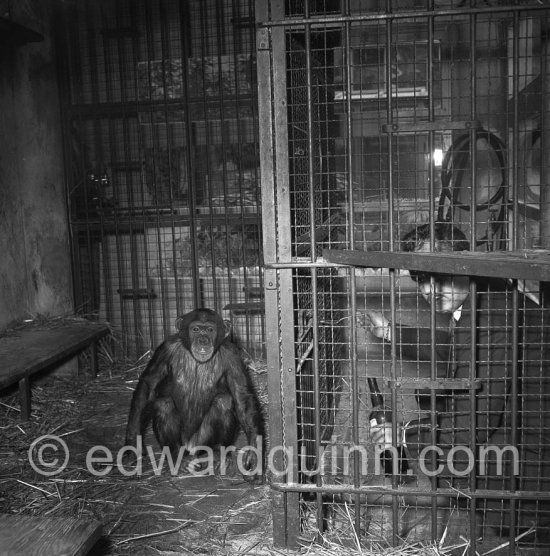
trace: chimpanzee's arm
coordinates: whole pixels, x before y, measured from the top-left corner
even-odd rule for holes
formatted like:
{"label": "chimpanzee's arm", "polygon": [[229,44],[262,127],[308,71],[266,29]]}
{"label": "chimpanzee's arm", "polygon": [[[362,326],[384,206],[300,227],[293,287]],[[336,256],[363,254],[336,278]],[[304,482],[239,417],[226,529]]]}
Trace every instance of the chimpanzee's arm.
{"label": "chimpanzee's arm", "polygon": [[257,400],[255,395],[247,373],[245,364],[236,346],[227,340],[220,347],[218,354],[223,362],[228,387],[235,402],[238,419],[250,445],[255,446],[257,436],[259,431],[260,423],[260,418]]}
{"label": "chimpanzee's arm", "polygon": [[137,435],[143,433],[143,429],[146,424],[145,420],[144,409],[155,393],[155,389],[159,383],[168,373],[174,341],[170,339],[161,344],[155,351],[152,358],[140,377],[138,384],[134,392],[131,404],[126,434],[126,445],[131,445],[135,446]]}

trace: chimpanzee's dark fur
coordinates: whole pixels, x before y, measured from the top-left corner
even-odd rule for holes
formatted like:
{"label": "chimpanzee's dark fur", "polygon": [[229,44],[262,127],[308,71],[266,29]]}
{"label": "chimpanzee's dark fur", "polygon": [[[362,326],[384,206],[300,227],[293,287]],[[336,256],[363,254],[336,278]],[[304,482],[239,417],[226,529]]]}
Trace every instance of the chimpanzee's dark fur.
{"label": "chimpanzee's dark fur", "polygon": [[[174,454],[182,447],[188,450],[197,446],[232,446],[240,425],[245,433],[249,445],[256,446],[256,440],[260,430],[260,419],[257,400],[253,392],[245,365],[237,347],[228,339],[225,323],[217,313],[209,309],[197,309],[177,319],[178,333],[170,337],[159,346],[140,378],[132,399],[125,444],[135,446],[138,434],[143,435],[151,418],[154,432],[161,446],[168,446]],[[243,460],[246,469],[250,469],[255,463],[255,454],[248,450]]]}

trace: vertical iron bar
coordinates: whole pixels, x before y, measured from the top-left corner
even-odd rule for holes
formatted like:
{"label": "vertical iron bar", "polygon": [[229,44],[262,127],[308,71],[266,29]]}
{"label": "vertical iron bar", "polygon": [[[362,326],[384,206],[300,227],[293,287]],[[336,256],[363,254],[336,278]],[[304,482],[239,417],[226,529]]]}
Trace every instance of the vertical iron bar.
{"label": "vertical iron bar", "polygon": [[[75,219],[76,208],[71,196],[74,187],[76,196],[80,188],[86,215],[88,215],[87,173],[82,159],[78,168],[82,181],[81,185],[77,180],[76,162],[69,137],[75,141],[76,127],[68,112],[68,108],[75,99],[71,91],[76,89],[75,81],[82,76],[76,69],[72,52],[80,52],[80,45],[75,48],[75,42],[79,42],[80,34],[74,31],[70,31],[66,23],[69,18],[64,11],[54,6],[54,29],[55,51],[67,53],[63,56],[58,56],[56,61],[57,74],[61,84],[60,89],[60,105],[63,134],[62,139],[63,152],[65,204],[68,226],[69,242],[71,258],[71,274],[73,286],[73,302],[77,312],[82,311],[91,313],[100,302],[95,296],[100,287],[96,280],[95,269],[90,268],[90,274],[92,294],[91,308],[87,310],[84,305],[84,296],[82,290],[83,273],[80,249],[80,237],[82,233]],[[90,227],[86,225],[84,229],[87,251],[90,262],[94,252]],[[70,14],[78,27],[80,17],[77,12]]]}
{"label": "vertical iron bar", "polygon": [[[221,291],[223,288],[224,277],[230,285],[230,253],[229,236],[231,228],[229,224],[230,221],[227,203],[228,199],[228,175],[227,171],[228,161],[227,153],[228,149],[229,138],[226,132],[225,113],[227,102],[223,84],[223,67],[222,60],[229,60],[225,57],[227,54],[227,42],[223,23],[224,15],[224,6],[222,0],[216,0],[216,49],[218,57],[218,66],[219,108],[219,113],[221,133],[220,139],[221,143],[220,147],[222,155],[222,173],[223,193],[225,208],[223,218],[223,226],[215,225],[213,215],[211,216],[212,236],[212,240],[214,240],[214,230],[219,230],[222,226],[225,231],[225,253],[227,261],[227,269],[226,276],[221,278]],[[215,305],[220,311],[221,307],[221,302],[217,285],[220,279],[214,255],[214,249],[212,249],[212,280],[214,300]]]}
{"label": "vertical iron bar", "polygon": [[[519,79],[519,12],[515,11],[513,15],[512,45],[513,87],[512,95],[513,101],[512,143],[511,156],[512,172],[511,195],[512,200],[511,231],[511,239],[510,246],[512,250],[517,249],[518,241],[518,180],[519,176],[518,167],[518,158],[519,111],[518,107]],[[512,370],[510,394],[511,400],[511,417],[510,421],[511,433],[511,445],[517,448],[518,436],[518,426],[519,420],[518,413],[520,409],[519,398],[519,386],[518,382],[520,379],[518,366],[519,360],[519,347],[518,282],[514,279],[512,298]],[[517,502],[513,497],[510,501],[510,528],[509,537],[510,543],[509,552],[511,556],[515,553],[514,541],[516,525]],[[517,487],[517,481],[512,469],[509,479],[509,489],[513,492]]]}
{"label": "vertical iron bar", "polygon": [[[476,395],[475,382],[477,375],[477,331],[476,320],[477,306],[477,286],[475,281],[470,278],[470,312],[471,316],[470,331],[471,342],[470,347],[470,361],[469,376],[470,386],[469,391],[470,413],[470,449],[472,454],[476,454],[477,440],[477,422],[476,418],[477,412],[477,400]],[[477,536],[475,515],[476,511],[477,499],[473,497],[470,501],[470,513],[469,517],[470,537],[471,546],[470,553],[475,556],[476,552],[475,548]],[[470,482],[470,489],[474,492],[477,488],[477,471],[475,467],[470,472],[469,480]]]}
{"label": "vertical iron bar", "polygon": [[[235,23],[235,35],[232,46],[232,58],[234,66],[233,75],[235,82],[236,95],[234,100],[236,138],[239,154],[237,163],[238,177],[239,202],[240,212],[239,216],[240,224],[241,242],[239,250],[242,263],[242,275],[246,298],[247,274],[245,240],[247,229],[245,222],[245,207],[243,191],[243,174],[244,170],[243,165],[243,142],[246,136],[246,127],[242,125],[241,120],[240,81],[238,67],[238,62],[239,54],[243,52],[251,52],[250,45],[243,45],[240,31],[241,21],[241,14],[237,0],[231,0],[231,9],[232,19]],[[238,296],[233,296],[233,282],[230,271],[228,273],[228,298],[230,302],[239,301]],[[245,344],[247,347],[251,346],[251,329],[249,325],[248,312],[245,312],[245,324],[246,340]],[[244,9],[250,8],[249,1],[242,4]],[[238,215],[234,215],[235,220]],[[253,103],[249,102],[249,106]]]}
{"label": "vertical iron bar", "polygon": [[[310,259],[313,264],[316,260],[316,217],[314,171],[314,151],[315,147],[313,139],[313,112],[311,64],[311,25],[307,22],[304,29],[305,40],[306,82],[307,140],[308,144],[308,175],[310,234]],[[313,385],[315,442],[317,466],[318,469],[322,457],[320,412],[319,357],[319,317],[317,279],[317,269],[313,266],[311,273],[312,314],[313,322],[312,332],[313,350]],[[323,520],[322,494],[318,492],[316,513],[318,530],[322,530]],[[304,5],[304,18],[309,19],[309,5],[306,1]],[[321,485],[321,477],[318,472],[315,479],[317,486]]]}
{"label": "vertical iron bar", "polygon": [[[134,349],[139,351],[141,347],[139,340],[139,330],[137,300],[132,296],[129,300],[132,304],[131,315],[127,315],[126,303],[120,290],[129,286],[133,291],[139,287],[136,281],[137,272],[135,266],[135,259],[132,255],[133,237],[133,227],[131,222],[123,232],[128,241],[126,247],[131,252],[125,253],[130,263],[130,276],[126,277],[126,268],[123,262],[124,241],[120,234],[119,221],[115,214],[113,225],[115,237],[117,263],[118,269],[118,280],[123,330],[129,330],[133,328],[133,335],[135,339]],[[96,130],[96,173],[100,174],[106,163],[104,150],[107,146],[116,144],[116,133],[111,118],[106,123],[108,138],[107,142],[103,136],[104,131],[100,120]],[[113,100],[113,95],[114,80],[110,78],[110,37],[103,35],[103,49],[105,96],[102,102],[109,102]],[[98,7],[102,30],[109,30],[109,21],[105,12],[106,7],[102,5]],[[113,188],[113,201],[117,206],[120,202],[118,189]],[[97,95],[96,104],[101,103],[102,99],[99,89],[96,89]],[[128,322],[128,318],[133,314],[133,327]],[[94,83],[99,84],[99,79]],[[129,278],[130,283],[126,282]]]}
{"label": "vertical iron bar", "polygon": [[[395,324],[396,318],[396,283],[395,268],[389,268],[390,284],[390,307],[391,359],[390,364],[392,427],[392,445],[396,449],[398,439],[397,428],[397,390],[396,385],[397,359],[396,328]],[[388,16],[385,20],[385,40],[386,44],[385,59],[386,105],[388,124],[388,129],[392,130],[393,118],[393,93],[392,68],[392,49],[393,45],[392,26],[393,21]],[[395,251],[394,208],[395,204],[394,193],[393,166],[393,141],[394,135],[390,132],[387,139],[388,151],[388,216],[389,252]],[[399,524],[398,499],[394,494],[392,498],[392,542],[395,546],[398,541],[397,533]],[[392,487],[397,489],[398,481],[398,475],[392,474]],[[386,15],[391,14],[391,0],[386,0]]]}
{"label": "vertical iron bar", "polygon": [[[141,219],[144,230],[144,276],[147,286],[149,283],[150,278],[149,257],[149,247],[148,243],[149,233],[147,223],[147,218],[143,209],[144,201],[144,186],[141,174],[139,179],[140,193],[140,197],[136,207],[132,207],[132,213],[138,216],[138,210],[141,204]],[[126,169],[126,178],[127,184],[133,187],[136,183],[133,178],[132,174],[136,169],[128,163],[132,160],[132,150],[130,147],[132,142],[132,138],[128,129],[129,122],[131,119],[130,113],[123,116],[126,132],[124,142],[126,148],[125,161],[128,165]],[[139,110],[134,116],[136,150],[137,148],[139,154],[145,152],[143,145],[143,135],[139,125]],[[132,67],[138,68],[138,37],[136,32],[131,39],[131,45]],[[135,4],[129,4],[129,16],[131,28],[137,29],[137,16]],[[130,98],[138,98],[138,78],[137,71],[134,75],[133,82],[127,84],[128,88],[125,90],[130,90],[130,84],[132,86]],[[119,43],[119,57],[120,79],[124,91],[125,79],[125,64],[122,63],[123,57]],[[147,305],[149,322],[154,322],[153,315],[153,301],[151,296],[147,296]],[[150,326],[150,338],[152,343],[156,339],[152,332],[154,327]],[[112,174],[111,178],[114,182],[114,177]],[[125,98],[126,102],[131,99]],[[118,24],[122,27],[122,23]]]}
{"label": "vertical iron bar", "polygon": [[[121,47],[122,38],[117,38],[116,43],[116,58],[118,62],[118,76],[120,84],[120,100],[122,104],[121,117],[121,141],[116,142],[115,146],[120,145],[123,152],[119,153],[120,161],[125,165],[124,170],[125,188],[130,214],[138,216],[136,208],[143,204],[140,198],[136,204],[133,188],[134,184],[132,177],[132,166],[128,163],[132,160],[131,151],[131,138],[129,124],[130,115],[126,108],[128,102],[125,75],[126,68],[124,51]],[[141,264],[136,261],[137,281],[141,286],[141,278],[145,280],[144,286],[148,287],[148,272],[149,264],[147,242],[147,223],[145,218],[139,219],[135,218],[143,238],[142,246],[144,251],[141,255],[139,251],[139,242],[133,249],[132,255],[138,258]],[[139,305],[139,317],[145,316],[148,323],[155,322],[153,317],[151,296],[147,295],[145,301],[146,305],[146,315],[142,314],[141,305]],[[115,24],[117,30],[125,27],[120,12],[121,7],[118,3],[115,8]],[[157,341],[154,332],[154,325],[148,325],[148,338],[149,342],[147,348],[151,349]],[[115,153],[111,158],[111,181],[114,188],[115,182],[115,166],[112,162],[117,162],[117,157]],[[145,327],[144,323],[139,322],[140,331]],[[144,276],[140,277],[140,269],[143,269]]]}
{"label": "vertical iron bar", "polygon": [[[540,177],[540,226],[538,247],[545,249],[550,249],[550,187],[547,186],[550,182],[550,148],[548,136],[550,129],[550,41],[542,40],[541,67],[541,99],[540,104],[541,122],[540,145],[541,160]],[[547,10],[543,16],[541,25],[547,29],[549,24],[550,14]]]}
{"label": "vertical iron bar", "polygon": [[[183,83],[182,91],[185,114],[184,121],[184,129],[186,149],[186,160],[188,187],[189,194],[188,199],[190,254],[193,284],[193,296],[195,308],[200,306],[200,282],[197,240],[195,231],[197,227],[195,214],[197,203],[196,195],[198,188],[196,173],[195,156],[193,152],[194,144],[191,118],[192,110],[190,100],[188,60],[192,54],[191,47],[191,38],[192,32],[189,23],[190,19],[189,1],[184,0],[180,7],[179,13],[181,33],[181,52]],[[175,278],[177,287],[178,279],[176,271]]]}
{"label": "vertical iron bar", "polygon": [[[270,163],[262,156],[262,177],[270,181],[274,179],[274,205],[268,206],[268,197],[262,196],[262,208],[275,218],[266,222],[264,213],[264,255],[266,263],[291,261],[290,191],[288,146],[288,135],[285,27],[266,28],[271,36],[269,57],[261,57],[267,63],[265,68],[258,67],[259,79],[265,80],[261,70],[271,67],[270,83],[272,88],[263,100],[271,109],[272,126],[270,130],[273,136],[264,135],[262,144],[273,151]],[[295,450],[297,443],[296,398],[296,372],[292,270],[286,269],[278,272],[278,307],[266,305],[266,323],[276,328],[280,349],[276,359],[273,350],[271,362],[280,373],[282,428],[282,446],[292,448],[295,452],[290,454],[285,462],[286,476],[280,478],[282,482],[296,479],[298,468]],[[286,493],[282,499],[276,498],[277,514],[273,521],[278,523],[280,536],[275,541],[290,547],[297,547],[300,528],[299,493]],[[268,21],[268,18],[280,19],[284,18],[284,0],[272,0],[268,2],[256,0],[257,19],[260,23]],[[272,298],[269,282],[265,281],[266,301]],[[269,235],[277,240],[273,245],[269,240]],[[260,124],[260,132],[267,132]],[[285,530],[281,531],[281,519]]]}
{"label": "vertical iron bar", "polygon": [[[435,120],[434,101],[433,49],[434,39],[434,14],[427,14],[428,34],[427,44],[428,118],[431,123]],[[433,227],[433,214],[435,214],[435,193],[434,152],[435,146],[434,131],[430,129],[428,133],[429,165],[428,169],[429,189],[429,223]],[[431,359],[431,380],[437,380],[437,368],[436,363],[437,359],[435,337],[436,339],[436,318],[435,305],[433,298],[430,308],[430,325],[431,335],[430,339]],[[438,535],[438,511],[437,496],[431,496],[431,540],[436,542]],[[436,445],[437,416],[436,411],[436,393],[432,388],[430,392],[430,416],[432,428],[432,445]],[[430,480],[432,492],[437,491],[437,478],[432,476]],[[434,0],[428,0],[428,10],[433,12],[434,6]],[[432,465],[435,465],[435,452],[432,452]],[[430,234],[430,238],[434,238],[434,234]]]}
{"label": "vertical iron bar", "polygon": [[[437,361],[436,338],[435,334],[437,317],[436,316],[435,284],[433,276],[430,276],[430,328],[431,332],[430,337],[430,376],[433,381],[437,378]],[[435,211],[435,184],[430,179],[429,190],[430,201],[429,218],[429,224],[430,232],[429,236],[430,252],[435,252],[435,224],[434,217]],[[437,446],[437,431],[436,393],[433,389],[430,393],[430,417],[431,431],[430,438],[432,446]],[[432,469],[437,468],[437,459],[435,451],[432,450],[430,456],[430,464]],[[436,491],[438,487],[437,477],[432,475],[429,479],[432,492]],[[433,102],[432,98],[433,88],[428,90],[429,96],[429,114],[433,116]],[[433,511],[434,505],[432,501],[431,529],[432,539],[434,535],[434,518]],[[431,64],[429,64],[428,71],[428,76],[433,79],[433,69]],[[428,47],[431,51],[431,44],[428,39]],[[434,84],[430,81],[428,81],[428,87]],[[432,3],[429,7],[433,7]],[[433,202],[434,208],[432,209]]]}
{"label": "vertical iron bar", "polygon": [[513,101],[512,142],[511,157],[512,155],[511,166],[512,172],[511,189],[510,194],[512,203],[510,248],[515,251],[518,246],[518,230],[519,226],[518,211],[518,198],[519,170],[518,166],[519,158],[518,154],[519,150],[519,37],[520,29],[519,12],[515,11],[513,19],[512,40],[512,59],[513,73],[512,77],[513,89],[511,93]]}
{"label": "vertical iron bar", "polygon": [[[346,128],[345,147],[348,184],[348,211],[349,241],[350,249],[354,249],[354,212],[352,139],[353,135],[352,128],[352,115],[351,93],[352,89],[351,76],[350,22],[346,20],[344,30],[343,72],[345,79],[345,102]],[[350,270],[346,276],[350,283],[350,318],[349,322],[350,346],[351,395],[352,413],[352,437],[354,446],[360,446],[359,428],[360,389],[357,362],[357,329],[356,325],[357,307],[356,276],[354,271]],[[360,511],[361,497],[357,493],[354,497],[355,523],[355,531],[358,536],[361,530]],[[360,486],[360,459],[358,451],[354,450],[353,454],[354,460],[354,474],[353,481],[354,486]],[[350,9],[349,0],[345,0],[345,15],[350,16]]]}
{"label": "vertical iron bar", "polygon": [[[263,247],[264,261],[268,263],[277,260],[278,232],[278,210],[276,171],[275,101],[273,99],[275,85],[272,64],[280,60],[281,29],[271,31],[266,27],[258,27],[256,49],[259,102],[258,106],[261,180],[262,185]],[[282,387],[285,370],[282,365],[281,347],[282,343],[279,307],[279,294],[281,287],[276,270],[267,269],[265,273],[264,288],[266,324],[266,349],[269,402],[268,410],[270,439],[271,446],[285,446],[284,400]],[[293,495],[272,490],[273,541],[276,546],[284,546],[288,545],[287,528],[288,520],[286,516],[287,499],[291,499]],[[286,464],[282,451],[275,451],[272,464],[277,474],[273,480],[277,482],[284,482],[283,472]],[[267,0],[256,0],[255,17],[258,25],[268,20],[270,4]],[[271,61],[271,33],[278,34],[279,50],[274,52],[276,59]]]}
{"label": "vertical iron bar", "polygon": [[[147,243],[147,238],[154,235],[156,242],[154,246],[159,262],[159,294],[156,303],[160,303],[163,321],[168,320],[164,302],[165,296],[165,285],[166,281],[164,260],[165,258],[163,238],[164,236],[159,204],[159,192],[158,185],[160,180],[157,174],[157,165],[154,161],[160,159],[158,144],[158,131],[153,124],[156,118],[155,107],[150,94],[153,89],[153,75],[147,62],[147,84],[149,108],[149,115],[151,119],[150,138],[151,145],[149,152],[153,159],[149,161],[152,172],[151,177],[145,173],[144,180],[152,179],[153,183],[149,183],[153,206],[153,216],[144,216],[144,220],[148,222],[150,226],[146,232],[145,243]],[[154,50],[154,34],[151,22],[154,17],[152,10],[148,3],[144,3],[145,42],[147,55],[146,59],[150,61],[156,58]],[[143,138],[144,148],[147,140]],[[145,150],[143,156],[148,156]],[[143,136],[143,129],[139,134]],[[163,57],[161,52],[160,56],[162,61]],[[142,114],[138,113],[138,119]],[[166,111],[163,116],[167,117]]]}
{"label": "vertical iron bar", "polygon": [[[169,182],[163,186],[168,187],[169,205],[169,216],[159,214],[163,207],[157,206],[157,222],[161,219],[160,225],[157,232],[158,237],[165,239],[167,234],[166,228],[170,226],[169,232],[171,239],[171,254],[165,254],[165,241],[159,252],[159,257],[171,257],[174,269],[176,268],[175,261],[177,261],[177,242],[174,212],[174,200],[172,188],[173,178],[172,164],[173,150],[173,141],[169,130],[170,112],[168,92],[169,86],[167,79],[169,70],[166,64],[172,59],[171,44],[169,33],[169,12],[163,1],[159,2],[160,36],[162,69],[163,87],[163,115],[166,123],[164,127],[165,150],[168,167],[168,175],[163,177]],[[170,292],[168,285],[170,277],[169,273],[162,279],[164,272],[161,268],[161,297],[160,302],[164,321],[168,320],[169,309],[168,305]],[[174,271],[174,281],[178,273]],[[159,128],[158,132],[159,138],[161,133]]]}
{"label": "vertical iron bar", "polygon": [[[477,331],[475,318],[477,307],[476,299],[477,289],[474,281],[470,279],[470,295],[471,327],[470,331],[471,339],[469,380],[470,384],[469,396],[470,404],[470,448],[475,455],[477,442],[476,443],[477,428],[476,411],[477,407],[476,400],[476,391],[474,387],[474,382],[477,375],[476,360]],[[470,247],[471,251],[477,251],[477,234],[475,172],[477,164],[476,141],[476,129],[470,129],[470,159],[471,163],[470,176],[471,189],[470,196]],[[477,74],[477,55],[476,51],[477,41],[477,16],[473,13],[469,15],[470,27],[470,57],[471,61],[470,72],[470,118],[472,122],[476,116]],[[471,544],[470,551],[472,555],[476,555],[476,544],[477,540],[475,516],[476,512],[477,500],[474,496],[470,502],[470,513],[469,518],[470,540]],[[478,486],[475,467],[470,474],[470,489],[474,492]]]}
{"label": "vertical iron bar", "polygon": [[[510,395],[511,399],[511,418],[510,422],[511,432],[511,445],[516,448],[518,444],[518,427],[520,417],[518,413],[521,409],[519,397],[520,392],[519,385],[520,378],[519,369],[519,344],[520,340],[519,329],[519,307],[518,284],[517,280],[513,280],[512,303],[512,366]],[[516,532],[517,512],[517,500],[513,497],[510,501],[510,530],[509,535],[510,545],[509,550],[510,556],[514,556],[515,552],[514,540]],[[517,488],[517,479],[513,472],[513,466],[512,464],[509,479],[509,490],[513,493]]]}
{"label": "vertical iron bar", "polygon": [[[97,172],[97,156],[101,143],[101,129],[97,117],[92,117],[89,125],[86,125],[83,116],[78,127],[80,141],[90,143],[90,149],[93,154],[88,162],[93,166],[89,168],[82,168],[82,178],[85,184],[85,215],[86,229],[90,229],[92,218],[92,213],[97,207],[90,206],[89,199],[90,195],[88,175],[90,171]],[[99,279],[105,286],[106,315],[108,319],[113,317],[113,307],[116,303],[115,298],[116,292],[113,287],[113,275],[110,262],[112,255],[105,229],[102,210],[97,213],[98,227],[97,235],[100,243],[103,275],[101,275],[101,269]],[[99,77],[98,69],[95,63],[98,58],[92,27],[88,22],[93,21],[95,13],[91,11],[91,6],[87,2],[78,14],[86,39],[84,48],[89,52],[90,90],[89,101],[95,104],[100,102],[98,89]],[[75,49],[73,69],[74,74],[82,77],[82,66],[77,62],[81,62],[80,52]],[[123,351],[126,355],[127,349],[127,339],[125,334],[122,339]],[[118,305],[123,315],[123,300],[119,296]],[[81,94],[78,100],[83,103],[85,95]],[[80,87],[79,91],[82,93],[84,89]],[[76,91],[76,84],[72,85]],[[75,48],[74,43],[70,47]],[[120,264],[118,270],[120,276]]]}
{"label": "vertical iron bar", "polygon": [[[203,117],[205,134],[204,139],[205,143],[204,152],[205,156],[203,162],[209,180],[205,180],[206,186],[206,194],[208,198],[208,216],[196,220],[196,228],[191,230],[192,237],[197,238],[199,230],[207,220],[208,221],[210,252],[212,255],[214,245],[212,237],[213,225],[212,180],[212,177],[209,172],[212,164],[209,147],[213,142],[209,124],[209,107],[206,90],[207,77],[206,70],[206,64],[202,63],[202,73],[203,93],[201,101],[202,117]],[[214,55],[212,48],[208,40],[209,34],[209,21],[208,4],[201,1],[199,10],[200,42],[200,50],[204,61],[207,56]],[[204,297],[208,282],[197,277],[197,282],[199,289],[199,304],[204,305],[205,299]],[[212,283],[214,286],[215,280],[214,269],[213,267]],[[199,102],[197,98],[196,104],[197,108]],[[211,257],[212,266],[214,264]]]}

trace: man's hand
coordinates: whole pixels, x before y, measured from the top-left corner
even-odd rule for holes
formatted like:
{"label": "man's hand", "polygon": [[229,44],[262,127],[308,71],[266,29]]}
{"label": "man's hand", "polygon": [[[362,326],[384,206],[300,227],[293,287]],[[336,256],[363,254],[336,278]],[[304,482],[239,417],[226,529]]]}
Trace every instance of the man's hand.
{"label": "man's hand", "polygon": [[370,331],[375,337],[389,341],[391,341],[391,334],[390,321],[385,317],[383,313],[376,311],[367,311],[365,314],[365,325],[368,326]]}
{"label": "man's hand", "polygon": [[382,447],[387,447],[392,445],[392,438],[393,440],[391,423],[385,423],[383,424],[378,424],[370,427],[370,433],[371,439],[373,444],[378,445]]}
{"label": "man's hand", "polygon": [[[381,451],[389,448],[393,445],[392,424],[390,423],[384,423],[382,424],[371,425],[370,430],[370,436],[372,443],[378,446]],[[397,446],[403,444],[403,440],[402,440],[404,429],[402,425],[398,423],[397,428]]]}

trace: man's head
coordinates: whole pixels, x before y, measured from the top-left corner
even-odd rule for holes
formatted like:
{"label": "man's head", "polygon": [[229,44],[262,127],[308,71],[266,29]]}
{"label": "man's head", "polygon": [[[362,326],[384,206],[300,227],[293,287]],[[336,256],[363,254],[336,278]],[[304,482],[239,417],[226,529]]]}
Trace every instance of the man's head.
{"label": "man's head", "polygon": [[[432,274],[415,271],[410,271],[411,278],[417,282],[422,295],[428,302],[432,301],[430,276],[434,276],[434,300],[437,312],[452,313],[462,305],[469,295],[469,278],[465,276],[455,276],[447,274]],[[448,252],[469,250],[469,244],[463,232],[449,223],[441,222],[434,225],[434,252]],[[432,252],[430,244],[430,224],[424,224],[414,229],[403,237],[402,244],[403,250],[409,252]]]}

